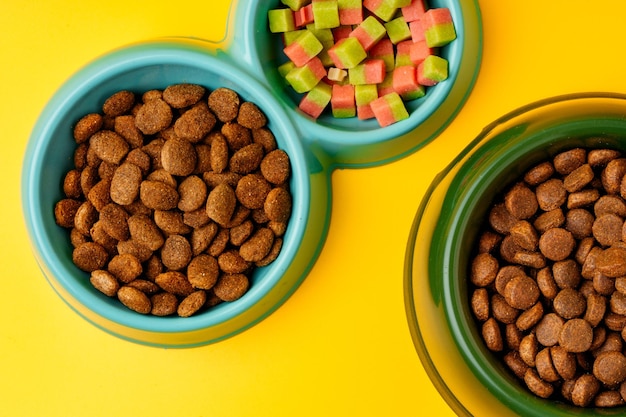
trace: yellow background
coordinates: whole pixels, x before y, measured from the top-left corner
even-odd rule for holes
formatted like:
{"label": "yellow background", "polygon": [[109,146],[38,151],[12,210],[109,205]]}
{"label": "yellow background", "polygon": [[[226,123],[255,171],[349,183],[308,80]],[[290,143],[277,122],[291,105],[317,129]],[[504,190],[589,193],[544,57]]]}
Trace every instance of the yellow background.
{"label": "yellow background", "polygon": [[0,5],[0,116],[1,122],[0,187],[0,417],[135,416],[450,416],[454,415],[430,383],[415,352],[406,323],[403,301],[402,274],[406,241],[414,213],[431,179],[490,121],[519,106],[552,95],[582,91],[626,91],[625,24],[626,3],[622,0],[591,2],[587,0],[527,1],[480,0],[484,29],[484,56],[481,72],[471,96],[453,123],[431,144],[411,156],[379,168],[335,171],[332,178],[333,194],[332,218],[328,238],[319,260],[302,286],[279,310],[258,325],[235,337],[210,346],[183,350],[156,349],[125,342],[100,331],[72,312],[47,284],[32,257],[22,219],[19,184],[22,156],[32,127],[48,99],[73,72],[101,54],[128,43],[168,35],[193,36],[215,40],[224,37],[229,0],[45,1],[3,1]]}

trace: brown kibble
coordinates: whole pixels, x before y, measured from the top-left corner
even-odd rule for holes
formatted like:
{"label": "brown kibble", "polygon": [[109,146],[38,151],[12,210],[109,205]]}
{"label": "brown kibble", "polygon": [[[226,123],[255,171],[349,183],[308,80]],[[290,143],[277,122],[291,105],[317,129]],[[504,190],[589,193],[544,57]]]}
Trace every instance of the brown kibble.
{"label": "brown kibble", "polygon": [[606,352],[599,355],[595,360],[593,366],[593,374],[599,381],[607,385],[612,386],[619,384],[625,380],[626,380],[626,357],[620,352],[615,351],[611,352]]}
{"label": "brown kibble", "polygon": [[528,185],[532,186],[536,186],[548,180],[554,173],[554,168],[551,162],[546,161],[530,169],[524,176],[524,180]]}
{"label": "brown kibble", "polygon": [[229,249],[221,253],[217,258],[220,269],[226,273],[231,274],[236,274],[243,273],[250,267],[251,263],[247,261],[240,255],[238,250],[233,249]]}
{"label": "brown kibble", "polygon": [[123,90],[115,93],[106,99],[102,107],[102,110],[105,115],[113,118],[129,112],[135,102],[135,97],[133,93],[127,90]]}
{"label": "brown kibble", "polygon": [[533,252],[520,250],[513,255],[512,262],[516,264],[524,266],[531,267],[535,269],[539,269],[546,266],[546,259],[541,253],[537,252]]}
{"label": "brown kibble", "polygon": [[153,135],[167,128],[171,124],[173,117],[172,109],[166,102],[161,99],[155,98],[144,103],[135,116],[135,123],[138,129],[145,135]]}
{"label": "brown kibble", "polygon": [[135,242],[146,247],[151,251],[155,251],[161,248],[164,244],[165,240],[161,232],[153,220],[148,216],[139,214],[141,215],[134,215],[129,217],[127,222],[128,224],[130,235]]}
{"label": "brown kibble", "polygon": [[214,294],[222,300],[225,301],[234,301],[242,297],[247,291],[249,287],[249,280],[247,276],[243,274],[227,274],[221,275],[217,283],[213,288]]}
{"label": "brown kibble", "polygon": [[626,249],[621,247],[610,247],[599,252],[595,260],[595,269],[608,277],[613,277],[613,278],[626,275]]}
{"label": "brown kibble", "polygon": [[161,249],[161,258],[164,266],[170,270],[175,271],[185,268],[191,260],[192,256],[192,252],[190,243],[184,236],[178,235],[171,235],[167,237]]}
{"label": "brown kibble", "polygon": [[235,192],[237,199],[246,207],[250,209],[255,209],[262,208],[271,189],[271,187],[269,183],[259,175],[249,174],[239,180],[236,187]]}
{"label": "brown kibble", "polygon": [[92,135],[89,140],[90,147],[101,160],[118,165],[128,153],[130,148],[124,138],[115,132],[110,130],[100,130]]}
{"label": "brown kibble", "polygon": [[147,314],[151,312],[152,306],[150,300],[146,294],[139,290],[133,287],[129,286],[122,286],[117,293],[118,299],[128,308],[132,310],[141,314]]}
{"label": "brown kibble", "polygon": [[561,227],[565,223],[566,219],[562,209],[558,208],[541,214],[536,217],[533,223],[533,225],[537,231],[537,232],[542,233],[552,228]]}
{"label": "brown kibble", "polygon": [[503,341],[501,332],[498,324],[494,318],[490,318],[484,322],[482,326],[482,336],[488,349],[495,352],[503,351]]}
{"label": "brown kibble", "polygon": [[593,339],[593,331],[589,323],[580,318],[575,318],[565,322],[559,335],[559,344],[570,352],[578,353],[587,351],[590,347]]}
{"label": "brown kibble", "polygon": [[206,208],[207,214],[210,218],[219,224],[224,225],[229,222],[236,208],[237,200],[235,193],[229,185],[225,183],[222,183],[212,189],[208,196]]}
{"label": "brown kibble", "polygon": [[193,256],[196,256],[208,249],[209,246],[216,236],[219,230],[219,228],[216,223],[210,222],[203,226],[194,229],[190,237],[190,242]]}
{"label": "brown kibble", "polygon": [[582,374],[576,381],[571,394],[573,404],[582,407],[586,407],[592,402],[600,388],[600,383],[592,374]]}
{"label": "brown kibble", "polygon": [[597,294],[591,294],[587,295],[586,301],[587,305],[584,318],[592,327],[596,327],[601,322],[605,315],[606,309],[606,300],[604,296]]}
{"label": "brown kibble", "polygon": [[556,382],[560,380],[560,376],[556,370],[552,361],[552,357],[550,352],[551,348],[544,348],[538,352],[536,358],[535,357],[536,366],[535,366],[538,374],[541,379],[547,382]]}
{"label": "brown kibble", "polygon": [[568,175],[586,162],[587,151],[582,148],[577,148],[566,151],[560,153],[555,156],[553,161],[554,167],[557,172],[562,175]]}
{"label": "brown kibble", "polygon": [[265,155],[260,165],[262,176],[268,181],[273,184],[278,185],[285,183],[291,175],[290,161],[286,152],[280,149],[277,149]]}
{"label": "brown kibble", "polygon": [[247,219],[239,225],[230,228],[230,243],[236,246],[240,246],[251,236],[255,229],[255,225],[252,220]]}
{"label": "brown kibble", "polygon": [[103,118],[100,114],[96,113],[92,113],[84,116],[78,121],[74,128],[73,133],[74,138],[77,144],[85,143],[90,137],[102,128],[103,122]]}
{"label": "brown kibble", "polygon": [[125,162],[116,169],[111,180],[110,191],[111,200],[116,203],[122,205],[127,205],[132,203],[138,196],[143,175],[141,169],[137,166],[131,163]]}
{"label": "brown kibble", "polygon": [[151,314],[157,316],[167,316],[172,314],[176,312],[178,307],[178,301],[177,296],[169,292],[162,292],[153,295],[150,299],[152,304]]}
{"label": "brown kibble", "polygon": [[475,317],[480,321],[486,321],[489,317],[490,313],[489,302],[489,295],[487,289],[483,288],[478,288],[473,291],[471,299],[471,305],[472,311]]}
{"label": "brown kibble", "polygon": [[594,215],[589,211],[582,208],[575,208],[567,212],[566,218],[565,229],[571,232],[575,239],[583,239],[586,237],[592,236],[593,231]]}
{"label": "brown kibble", "polygon": [[117,280],[114,275],[109,272],[105,270],[95,270],[91,272],[90,281],[93,286],[99,291],[108,296],[111,297],[115,296],[120,286]]}
{"label": "brown kibble", "polygon": [[563,185],[568,192],[572,193],[580,190],[587,185],[593,180],[594,176],[594,172],[589,164],[584,164],[577,168],[565,177],[563,181]]}
{"label": "brown kibble", "polygon": [[275,137],[271,131],[267,127],[263,127],[258,129],[252,129],[252,134],[253,142],[258,143],[262,145],[266,153],[268,153],[276,149],[277,149],[277,143]]}
{"label": "brown kibble", "polygon": [[258,129],[263,127],[267,123],[267,119],[263,112],[259,109],[257,105],[251,102],[243,102],[240,107],[237,119],[237,123],[249,129]]}
{"label": "brown kibble", "polygon": [[580,292],[572,288],[563,288],[553,300],[553,309],[560,316],[565,319],[570,319],[581,316],[584,314],[586,307],[586,300],[580,293]]}
{"label": "brown kibble", "polygon": [[599,199],[600,195],[598,189],[585,189],[568,195],[567,208],[569,209],[573,209],[592,205]]}
{"label": "brown kibble", "polygon": [[189,211],[193,211],[200,208],[205,204],[207,196],[207,189],[206,184],[199,176],[192,175],[185,178],[178,186],[178,191],[180,198],[178,204],[179,209],[184,212]]}
{"label": "brown kibble", "polygon": [[161,291],[160,287],[153,282],[149,280],[143,279],[135,279],[125,285],[138,289],[147,295],[152,295],[157,293]]}
{"label": "brown kibble", "polygon": [[78,209],[74,217],[74,226],[77,231],[86,236],[90,234],[90,230],[97,221],[99,217],[99,214],[96,209],[90,201],[85,201]]}
{"label": "brown kibble", "polygon": [[217,234],[213,240],[210,244],[206,251],[209,255],[217,257],[224,251],[229,242],[229,236],[230,232],[229,229],[222,228],[224,229],[219,230]]}
{"label": "brown kibble", "polygon": [[552,271],[550,267],[545,267],[537,272],[536,280],[539,288],[542,294],[546,299],[551,300],[557,295],[559,289],[553,276]]}
{"label": "brown kibble", "polygon": [[[594,214],[598,217],[604,214],[608,214],[610,213],[615,214],[623,218],[626,217],[626,203],[622,197],[615,195],[602,195],[594,205]],[[622,185],[625,183],[622,181]]]}
{"label": "brown kibble", "polygon": [[131,115],[123,115],[115,117],[114,126],[114,131],[121,136],[128,142],[131,147],[136,149],[142,147],[144,141],[144,137],[142,133],[137,127],[135,121],[135,117]]}
{"label": "brown kibble", "polygon": [[547,313],[537,325],[536,332],[537,341],[544,346],[555,346],[559,341],[559,337],[564,325],[564,321],[561,317],[554,313]]}
{"label": "brown kibble", "polygon": [[551,384],[547,382],[542,380],[537,374],[535,370],[529,368],[526,372],[524,376],[524,381],[531,392],[538,396],[542,398],[547,398],[551,396],[554,392],[554,388]]}
{"label": "brown kibble", "polygon": [[174,123],[174,131],[178,138],[186,140],[192,143],[196,143],[200,141],[212,130],[216,123],[216,118],[209,110],[206,104],[202,102],[196,105],[181,115]]}
{"label": "brown kibble", "polygon": [[569,256],[573,250],[575,245],[575,241],[571,232],[561,228],[553,228],[546,231],[539,239],[539,248],[542,254],[547,258],[554,261],[559,261],[563,260]]}
{"label": "brown kibble", "polygon": [[206,292],[203,290],[197,290],[192,293],[183,299],[180,303],[177,309],[177,312],[180,317],[189,317],[197,312],[202,308],[206,301]]}
{"label": "brown kibble", "polygon": [[535,229],[531,224],[531,223],[525,220],[520,220],[513,225],[510,230],[510,234],[515,243],[522,248],[528,251],[534,251],[537,247],[538,241],[538,237],[537,233]]}
{"label": "brown kibble", "polygon": [[513,278],[505,285],[504,295],[508,304],[517,309],[525,310],[533,306],[539,298],[540,292],[536,283],[531,277],[521,275]]}
{"label": "brown kibble", "polygon": [[239,112],[240,102],[238,94],[233,90],[226,88],[218,88],[209,94],[208,101],[209,108],[213,111],[219,120],[224,123],[233,121],[237,116]]}
{"label": "brown kibble", "polygon": [[144,262],[148,260],[154,252],[144,245],[141,244],[132,239],[122,241],[117,242],[117,250],[118,254],[130,254],[134,256],[140,260],[140,262]]}
{"label": "brown kibble", "polygon": [[97,211],[100,211],[105,206],[111,202],[110,191],[111,181],[108,179],[102,179],[91,188],[87,196],[87,200],[92,203],[92,204]]}
{"label": "brown kibble", "polygon": [[86,272],[91,272],[96,270],[103,269],[107,262],[109,257],[107,251],[100,245],[94,242],[86,242],[77,246],[73,249],[72,258],[75,265],[80,269]]}
{"label": "brown kibble", "polygon": [[131,254],[118,254],[110,260],[107,268],[109,272],[115,276],[120,281],[127,284],[140,276],[143,271],[143,268],[139,259]]}
{"label": "brown kibble", "polygon": [[279,254],[282,247],[283,242],[283,238],[275,237],[272,247],[266,257],[259,261],[255,262],[255,266],[260,267],[266,266],[276,260]]}
{"label": "brown kibble", "polygon": [[273,221],[282,222],[286,222],[289,218],[292,206],[291,195],[288,191],[283,188],[273,188],[268,194],[264,204],[264,209],[269,219]]}
{"label": "brown kibble", "polygon": [[596,218],[592,225],[593,236],[601,246],[610,246],[621,240],[622,236],[622,229],[624,225],[624,220],[616,214],[607,213],[609,214],[604,214]]}
{"label": "brown kibble", "polygon": [[554,262],[552,266],[552,272],[555,282],[559,288],[578,288],[581,279],[580,266],[572,259],[564,259],[566,260]]}
{"label": "brown kibble", "polygon": [[195,168],[197,160],[197,155],[194,147],[190,141],[183,139],[175,138],[166,141],[163,145],[161,152],[161,163],[164,169],[172,175],[181,176],[186,176],[191,174]]}
{"label": "brown kibble", "polygon": [[143,204],[149,208],[156,210],[169,210],[177,207],[179,199],[179,195],[176,189],[160,181],[143,180],[140,186],[140,198]]}
{"label": "brown kibble", "polygon": [[518,352],[514,350],[507,353],[503,358],[504,362],[509,368],[518,378],[523,379],[526,372],[529,368],[521,359]]}
{"label": "brown kibble", "polygon": [[168,271],[160,274],[155,278],[155,282],[164,290],[175,295],[185,297],[192,293],[195,289],[184,274],[178,271]]}
{"label": "brown kibble", "polygon": [[516,219],[527,219],[533,216],[537,211],[539,206],[538,205],[537,197],[534,192],[523,183],[518,183],[511,188],[505,195],[505,207]]}
{"label": "brown kibble", "polygon": [[244,175],[255,171],[260,165],[264,155],[262,146],[256,143],[252,143],[235,151],[231,157],[229,163],[229,169],[233,172]]}
{"label": "brown kibble", "polygon": [[102,224],[102,226],[108,235],[118,240],[126,240],[130,237],[128,225],[129,214],[119,205],[115,203],[110,203],[101,209],[99,220]]}
{"label": "brown kibble", "polygon": [[[192,106],[202,99],[206,91],[206,89],[201,85],[186,83],[177,84],[171,85],[165,88],[162,93],[162,99],[173,108],[180,109],[186,107]],[[143,101],[146,101],[145,97]]]}
{"label": "brown kibble", "polygon": [[614,291],[611,295],[609,303],[611,311],[617,314],[622,315],[626,315],[626,294],[618,291]]}
{"label": "brown kibble", "polygon": [[543,211],[549,211],[560,208],[566,201],[567,193],[562,180],[553,178],[538,185],[536,189],[536,199],[539,206]]}
{"label": "brown kibble", "polygon": [[[247,240],[240,246],[239,253],[243,259],[249,262],[257,262],[265,258],[272,248],[275,236],[273,232],[268,228],[260,228]],[[231,234],[231,240],[232,238],[232,232]]]}
{"label": "brown kibble", "polygon": [[227,141],[230,150],[234,152],[252,143],[251,133],[250,130],[242,126],[237,123],[227,123],[222,126],[221,131]]}
{"label": "brown kibble", "polygon": [[207,254],[200,254],[192,259],[187,268],[187,275],[190,283],[196,288],[208,290],[214,286],[218,279],[220,271],[217,259]]}
{"label": "brown kibble", "polygon": [[492,313],[493,317],[500,322],[506,324],[515,323],[516,320],[519,314],[519,310],[509,305],[504,297],[497,293],[492,295],[491,301],[491,305]]}
{"label": "brown kibble", "polygon": [[588,163],[593,167],[603,166],[607,164],[611,160],[619,158],[621,154],[620,151],[611,149],[591,149],[588,154]]}
{"label": "brown kibble", "polygon": [[564,348],[560,346],[554,346],[550,348],[549,347],[553,366],[563,380],[569,380],[574,378],[576,373],[577,365],[575,356]]}
{"label": "brown kibble", "polygon": [[472,262],[470,275],[470,279],[473,284],[479,287],[485,287],[491,284],[495,280],[498,273],[499,263],[497,259],[492,255],[488,253],[481,253],[474,258]]}
{"label": "brown kibble", "polygon": [[606,166],[603,170],[601,174],[602,185],[608,194],[617,194],[620,192],[621,184],[622,180],[626,173],[626,158],[617,158],[608,162]]}
{"label": "brown kibble", "polygon": [[541,302],[538,302],[530,308],[521,313],[518,317],[516,321],[516,326],[519,330],[524,331],[528,330],[535,326],[542,318],[544,313],[544,309]]}
{"label": "brown kibble", "polygon": [[538,352],[539,347],[537,341],[536,334],[530,333],[523,337],[518,348],[520,357],[527,366],[535,368],[535,359]]}
{"label": "brown kibble", "polygon": [[211,167],[214,173],[222,173],[228,167],[229,157],[229,152],[228,143],[224,135],[217,133],[213,138],[211,144],[210,151],[210,155]]}
{"label": "brown kibble", "polygon": [[621,395],[619,391],[603,391],[598,393],[594,399],[594,406],[601,408],[608,408],[621,406],[625,404],[625,402]]}
{"label": "brown kibble", "polygon": [[165,235],[178,234],[187,234],[192,232],[192,227],[184,223],[184,214],[177,210],[155,210],[153,214],[154,223]]}

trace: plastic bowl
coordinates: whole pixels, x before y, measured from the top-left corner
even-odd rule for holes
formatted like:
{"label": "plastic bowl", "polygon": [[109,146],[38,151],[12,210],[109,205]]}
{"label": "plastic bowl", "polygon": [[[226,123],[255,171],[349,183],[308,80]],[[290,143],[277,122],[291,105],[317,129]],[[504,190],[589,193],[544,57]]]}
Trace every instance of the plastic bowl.
{"label": "plastic bowl", "polygon": [[[81,316],[107,332],[133,342],[162,347],[191,347],[215,342],[234,335],[259,322],[286,301],[305,278],[322,249],[330,221],[331,192],[330,175],[337,166],[354,167],[378,164],[402,157],[433,139],[456,115],[472,88],[479,68],[482,44],[480,16],[476,2],[433,0],[432,6],[450,5],[459,38],[442,50],[450,60],[450,78],[431,89],[424,100],[413,103],[409,119],[383,129],[370,121],[364,124],[356,119],[345,121],[326,119],[315,121],[298,111],[294,97],[287,92],[284,82],[278,78],[277,65],[280,37],[270,33],[267,24],[267,13],[270,8],[279,6],[279,1],[239,0],[231,4],[227,35],[219,42],[185,38],[169,38],[130,45],[104,55],[78,71],[56,92],[40,116],[31,134],[23,162],[21,191],[24,216],[35,257],[47,280],[64,301]],[[235,302],[222,304],[189,318],[144,316],[128,310],[115,299],[108,298],[91,287],[87,275],[74,266],[71,259],[72,251],[67,231],[55,225],[52,208],[62,198],[61,185],[63,177],[71,167],[75,144],[71,135],[74,124],[85,114],[99,111],[105,99],[115,92],[126,89],[139,93],[182,82],[201,84],[210,90],[220,87],[231,87],[245,100],[255,102],[266,114],[279,146],[290,155],[292,168],[291,186],[293,206],[288,228],[279,258],[268,266],[255,270],[249,292]]]}
{"label": "plastic bowl", "polygon": [[407,316],[415,346],[429,376],[441,395],[459,416],[562,416],[623,415],[624,408],[606,409],[580,408],[551,400],[545,400],[532,395],[485,346],[470,309],[467,282],[468,261],[475,247],[482,221],[486,216],[496,194],[536,163],[548,159],[560,151],[576,147],[617,149],[626,152],[626,95],[603,93],[591,93],[561,96],[540,101],[511,112],[490,124],[478,136],[433,182],[417,212],[407,247],[405,270],[405,296]]}

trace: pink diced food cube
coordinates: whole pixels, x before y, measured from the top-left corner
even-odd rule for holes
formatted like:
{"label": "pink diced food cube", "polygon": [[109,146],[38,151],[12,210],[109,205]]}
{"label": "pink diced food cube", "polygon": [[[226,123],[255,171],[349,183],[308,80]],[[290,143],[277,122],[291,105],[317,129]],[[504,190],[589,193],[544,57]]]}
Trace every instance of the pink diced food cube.
{"label": "pink diced food cube", "polygon": [[448,62],[447,60],[436,55],[430,55],[421,63],[417,66],[417,73],[418,81],[421,85],[428,86],[433,86],[448,78]]}
{"label": "pink diced food cube", "polygon": [[388,0],[363,0],[363,6],[371,12],[386,22],[393,18],[398,8],[392,4],[392,1]]}
{"label": "pink diced food cube", "polygon": [[380,83],[384,80],[386,73],[384,60],[378,59],[366,59],[365,61],[349,70],[349,82],[354,85],[371,84],[376,84]]}
{"label": "pink diced food cube", "polygon": [[296,27],[303,27],[312,23],[313,23],[314,19],[312,7],[312,3],[307,5],[295,11],[294,12],[294,22]]}
{"label": "pink diced food cube", "polygon": [[324,82],[320,82],[304,96],[299,104],[299,108],[305,113],[314,118],[318,118],[330,102],[332,94],[332,87]]}
{"label": "pink diced food cube", "polygon": [[363,20],[363,13],[362,0],[338,0],[339,20],[341,25],[356,25],[360,24]]}
{"label": "pink diced food cube", "polygon": [[417,72],[415,66],[402,66],[396,68],[393,73],[393,89],[401,96],[403,100],[412,100],[425,96],[425,88],[417,82]]}
{"label": "pink diced food cube", "polygon": [[287,81],[297,93],[304,93],[310,91],[321,80],[326,76],[326,70],[319,58],[314,57],[303,66],[294,68],[287,73],[285,77]]}
{"label": "pink diced food cube", "polygon": [[372,101],[370,105],[375,116],[380,126],[385,127],[402,120],[407,119],[409,115],[400,95],[395,92],[387,94]]}
{"label": "pink diced food cube", "polygon": [[393,71],[391,72],[387,72],[387,73],[383,82],[378,84],[377,86],[378,92],[378,96],[381,97],[396,91],[393,88]]}
{"label": "pink diced food cube", "polygon": [[448,8],[435,8],[427,10],[421,18],[424,29],[425,39],[430,47],[435,47],[444,46],[456,38],[456,34],[450,11]]}
{"label": "pink diced food cube", "polygon": [[396,46],[395,67],[406,65],[413,65],[410,55],[410,50],[413,43],[411,40],[407,40],[399,42]]}
{"label": "pink diced food cube", "polygon": [[358,40],[353,37],[348,37],[340,41],[328,50],[330,56],[337,68],[346,69],[352,68],[362,62],[368,55]]}
{"label": "pink diced food cube", "polygon": [[425,40],[419,42],[411,44],[409,50],[410,58],[413,64],[417,66],[422,62],[429,56],[434,54],[433,48],[428,47]]}
{"label": "pink diced food cube", "polygon": [[385,63],[386,71],[389,72],[393,70],[395,66],[395,60],[394,47],[392,42],[387,38],[383,38],[378,42],[368,51],[370,58],[375,59],[382,59]]}
{"label": "pink diced food cube", "polygon": [[408,6],[402,7],[401,11],[404,18],[406,22],[412,22],[420,19],[423,14],[424,14],[426,10],[426,6],[424,0],[412,0]]}
{"label": "pink diced food cube", "polygon": [[286,56],[299,67],[302,66],[322,51],[323,47],[321,43],[311,31],[306,30],[301,34],[292,43],[283,49]]}
{"label": "pink diced food cube", "polygon": [[350,25],[342,25],[340,26],[332,29],[332,31],[334,43],[336,43],[343,39],[348,37],[353,30],[352,26]]}
{"label": "pink diced food cube", "polygon": [[334,28],[340,26],[338,6],[337,0],[313,0],[312,7],[315,27],[318,29]]}
{"label": "pink diced food cube", "polygon": [[385,36],[386,32],[385,26],[381,23],[373,16],[368,16],[365,20],[352,31],[349,36],[358,39],[366,52],[375,44]]}
{"label": "pink diced food cube", "polygon": [[425,40],[425,35],[423,25],[420,19],[413,21],[409,23],[409,28],[411,33],[411,37],[413,41],[413,42],[417,42]]}
{"label": "pink diced food cube", "polygon": [[347,118],[356,116],[355,89],[353,85],[349,84],[342,85],[334,84],[332,88],[331,107],[333,116],[337,118]]}

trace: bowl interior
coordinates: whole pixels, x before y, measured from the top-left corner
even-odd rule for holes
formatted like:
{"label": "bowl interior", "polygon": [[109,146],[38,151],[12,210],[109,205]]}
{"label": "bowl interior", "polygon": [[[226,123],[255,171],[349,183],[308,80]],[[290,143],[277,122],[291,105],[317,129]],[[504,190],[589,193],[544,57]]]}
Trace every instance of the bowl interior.
{"label": "bowl interior", "polygon": [[487,134],[486,139],[461,167],[451,183],[443,204],[440,220],[434,232],[429,270],[431,290],[443,300],[447,323],[457,348],[472,372],[496,398],[517,414],[533,416],[597,415],[598,411],[605,415],[614,415],[623,411],[582,409],[533,396],[483,344],[478,325],[474,322],[469,303],[467,272],[470,258],[475,252],[477,238],[487,214],[496,196],[507,186],[521,177],[526,170],[538,162],[546,160],[560,151],[576,147],[626,149],[626,123],[619,113],[607,114],[600,109],[596,114],[592,109],[588,114],[567,111],[545,112],[540,111],[522,116],[503,127],[495,125]]}
{"label": "bowl interior", "polygon": [[[201,329],[219,325],[260,304],[275,305],[285,300],[264,298],[276,286],[295,286],[302,278],[298,273],[285,277],[291,262],[301,244],[310,209],[309,169],[294,128],[265,89],[236,68],[231,67],[205,50],[187,46],[177,42],[133,46],[114,52],[95,61],[70,78],[55,95],[46,107],[33,131],[25,157],[22,184],[24,214],[37,259],[47,278],[79,303],[68,302],[75,310],[87,309],[115,323],[149,332],[171,333]],[[200,314],[187,318],[142,316],[127,309],[116,300],[105,296],[91,287],[87,274],[75,267],[71,259],[72,251],[67,231],[54,224],[53,205],[62,198],[61,185],[64,175],[73,165],[73,154],[76,146],[72,136],[73,125],[85,114],[99,111],[105,99],[116,91],[127,89],[140,94],[151,89],[162,89],[169,85],[183,82],[201,84],[210,90],[220,87],[231,87],[245,100],[252,101],[264,111],[268,118],[268,126],[274,134],[279,146],[289,154],[292,167],[291,188],[293,203],[292,214],[280,256],[274,263],[255,271],[249,292],[235,302],[221,304]],[[241,329],[235,327],[216,337],[224,337]],[[263,317],[255,317],[240,326],[248,326]]]}
{"label": "bowl interior", "polygon": [[369,133],[368,139],[373,140],[391,139],[405,132],[408,128],[418,126],[431,116],[444,103],[456,81],[462,60],[466,34],[464,24],[464,8],[468,9],[476,6],[470,2],[446,0],[428,0],[429,8],[446,7],[450,9],[458,38],[438,50],[437,54],[449,61],[449,78],[435,86],[427,88],[427,94],[422,98],[405,102],[410,118],[382,129],[375,119],[363,120],[356,118],[335,118],[326,111],[315,121],[303,113],[296,109],[303,95],[295,92],[286,82],[278,72],[278,66],[287,61],[283,51],[284,46],[280,34],[271,34],[267,28],[267,14],[270,9],[286,7],[276,0],[258,2],[258,7],[254,8],[251,23],[256,30],[252,34],[252,45],[262,70],[262,75],[280,100],[290,109],[294,109],[301,122],[309,126],[326,127],[338,133],[344,132],[352,134],[342,140],[354,141],[363,140],[363,135],[356,135],[352,133]]}

